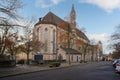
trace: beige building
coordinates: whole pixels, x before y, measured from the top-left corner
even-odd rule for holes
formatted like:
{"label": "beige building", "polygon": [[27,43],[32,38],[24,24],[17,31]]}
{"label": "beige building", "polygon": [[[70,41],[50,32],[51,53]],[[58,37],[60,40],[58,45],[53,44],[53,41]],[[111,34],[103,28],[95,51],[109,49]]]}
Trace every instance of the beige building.
{"label": "beige building", "polygon": [[[44,47],[40,47],[39,51],[36,53],[34,54],[39,54],[43,55],[43,60],[60,60],[70,62],[80,62],[82,60],[91,61],[91,59],[96,60],[98,56],[98,54],[96,53],[98,49],[98,47],[95,48],[97,48],[96,52],[92,53],[92,51],[90,51],[90,47],[93,47],[90,44],[90,42],[86,35],[80,30],[76,28],[76,13],[73,4],[70,14],[70,21],[66,21],[60,18],[53,13],[52,12],[48,12],[44,17],[39,19],[38,23],[35,24],[33,34],[33,39],[34,41],[38,41],[44,44]],[[86,47],[84,47],[85,45]],[[87,46],[86,45],[87,43]]]}

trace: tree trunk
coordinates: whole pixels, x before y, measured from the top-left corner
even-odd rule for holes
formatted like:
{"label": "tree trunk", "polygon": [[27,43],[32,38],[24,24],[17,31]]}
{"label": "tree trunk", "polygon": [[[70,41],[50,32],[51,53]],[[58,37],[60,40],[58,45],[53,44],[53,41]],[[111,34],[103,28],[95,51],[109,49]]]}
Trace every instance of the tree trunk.
{"label": "tree trunk", "polygon": [[1,54],[4,55],[4,50],[5,52],[6,45],[4,45],[2,51],[1,49]]}
{"label": "tree trunk", "polygon": [[91,59],[92,63],[94,61],[93,58],[93,53],[92,51]]}
{"label": "tree trunk", "polygon": [[27,53],[27,63],[29,66],[29,53]]}
{"label": "tree trunk", "polygon": [[85,52],[83,58],[84,56],[84,63],[85,61],[86,55]]}

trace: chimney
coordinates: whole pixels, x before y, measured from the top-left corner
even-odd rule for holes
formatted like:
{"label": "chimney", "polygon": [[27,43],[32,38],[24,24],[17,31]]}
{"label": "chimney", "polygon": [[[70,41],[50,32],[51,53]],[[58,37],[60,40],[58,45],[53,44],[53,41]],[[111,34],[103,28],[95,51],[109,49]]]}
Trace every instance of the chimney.
{"label": "chimney", "polygon": [[39,19],[39,22],[41,22],[42,18],[41,16]]}

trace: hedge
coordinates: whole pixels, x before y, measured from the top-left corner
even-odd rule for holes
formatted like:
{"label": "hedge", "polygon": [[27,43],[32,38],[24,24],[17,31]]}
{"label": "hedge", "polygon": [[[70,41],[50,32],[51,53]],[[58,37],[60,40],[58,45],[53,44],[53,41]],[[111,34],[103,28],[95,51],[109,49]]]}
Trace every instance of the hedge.
{"label": "hedge", "polygon": [[16,64],[15,60],[1,60],[0,63],[0,67],[12,67],[16,65]]}
{"label": "hedge", "polygon": [[25,60],[23,59],[19,60],[18,59],[17,64],[25,64]]}
{"label": "hedge", "polygon": [[49,67],[59,67],[60,66],[60,62],[50,62],[49,65]]}

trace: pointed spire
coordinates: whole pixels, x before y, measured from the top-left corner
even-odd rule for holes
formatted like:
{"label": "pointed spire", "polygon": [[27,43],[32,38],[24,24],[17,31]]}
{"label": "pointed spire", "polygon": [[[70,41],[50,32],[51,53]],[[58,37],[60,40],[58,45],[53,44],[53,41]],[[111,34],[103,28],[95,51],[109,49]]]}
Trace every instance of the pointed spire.
{"label": "pointed spire", "polygon": [[71,8],[70,18],[71,20],[70,21],[75,23],[76,17],[75,9],[74,8],[74,4],[72,4],[72,10]]}
{"label": "pointed spire", "polygon": [[72,8],[71,13],[75,13],[74,4],[72,4]]}

